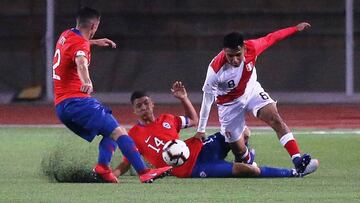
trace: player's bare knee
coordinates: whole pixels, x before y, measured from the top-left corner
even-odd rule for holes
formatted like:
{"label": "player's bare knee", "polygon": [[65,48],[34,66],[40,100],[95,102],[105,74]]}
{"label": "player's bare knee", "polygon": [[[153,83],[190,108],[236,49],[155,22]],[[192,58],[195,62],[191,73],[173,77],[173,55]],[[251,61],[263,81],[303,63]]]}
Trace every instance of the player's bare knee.
{"label": "player's bare knee", "polygon": [[254,171],[254,175],[256,176],[260,176],[261,172],[260,168],[256,166],[252,166],[252,167]]}
{"label": "player's bare knee", "polygon": [[125,128],[121,126],[120,126],[116,128],[115,128],[111,135],[111,137],[113,140],[117,140],[120,136],[125,135],[127,135],[127,132]]}
{"label": "player's bare knee", "polygon": [[260,169],[258,167],[251,165],[243,163],[234,163],[233,168],[233,174],[238,177],[255,177],[260,175]]}

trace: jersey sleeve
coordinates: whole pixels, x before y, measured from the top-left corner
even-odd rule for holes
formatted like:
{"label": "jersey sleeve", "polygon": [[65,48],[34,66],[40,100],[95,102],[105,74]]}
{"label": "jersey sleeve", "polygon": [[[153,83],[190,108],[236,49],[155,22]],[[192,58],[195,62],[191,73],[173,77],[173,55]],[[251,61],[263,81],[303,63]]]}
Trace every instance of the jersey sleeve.
{"label": "jersey sleeve", "polygon": [[178,132],[182,129],[190,127],[189,126],[189,118],[186,116],[176,116],[175,119],[178,131]]}
{"label": "jersey sleeve", "polygon": [[204,132],[206,131],[206,127],[208,119],[213,101],[215,100],[215,96],[211,94],[204,92],[203,97],[200,113],[199,123],[198,124],[197,132]]}
{"label": "jersey sleeve", "polygon": [[216,94],[216,92],[218,85],[218,81],[217,76],[213,68],[209,65],[206,77],[203,88],[202,87],[203,92],[208,93],[214,95]]}
{"label": "jersey sleeve", "polygon": [[88,55],[89,57],[90,51],[90,43],[86,42],[77,42],[79,43],[75,43],[72,47],[71,56],[72,56],[72,60],[75,61],[75,57],[82,56],[86,57],[89,61]]}
{"label": "jersey sleeve", "polygon": [[297,32],[297,30],[296,26],[292,26],[294,27],[290,27],[273,32],[263,37],[256,39],[246,40],[247,44],[248,44],[254,48],[256,56],[260,55],[260,54],[268,48],[273,45],[277,42],[282,40],[287,37],[292,35]]}

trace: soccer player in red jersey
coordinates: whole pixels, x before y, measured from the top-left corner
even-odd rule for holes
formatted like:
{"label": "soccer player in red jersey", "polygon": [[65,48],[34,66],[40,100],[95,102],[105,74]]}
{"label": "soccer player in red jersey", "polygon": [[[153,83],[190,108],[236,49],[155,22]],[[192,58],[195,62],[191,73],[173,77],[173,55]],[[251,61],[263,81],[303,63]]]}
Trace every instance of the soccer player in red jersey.
{"label": "soccer player in red jersey", "polygon": [[[162,158],[162,153],[165,143],[174,139],[179,139],[179,133],[181,129],[197,125],[198,117],[193,106],[187,96],[186,90],[181,82],[175,82],[172,87],[171,91],[176,98],[180,100],[186,115],[180,116],[169,114],[162,114],[157,117],[154,116],[154,104],[150,97],[144,92],[134,92],[131,97],[134,112],[138,117],[138,124],[134,126],[130,129],[129,134],[133,139],[139,151],[145,159],[152,165],[156,167],[163,167],[167,165]],[[225,142],[225,138],[220,133],[216,133],[203,141],[201,136],[195,136],[184,141],[190,150],[190,156],[184,164],[178,167],[174,167],[172,171],[172,175],[182,178],[215,177],[237,177],[244,176],[267,177],[299,177],[314,172],[309,170],[302,174],[299,174],[293,169],[266,167],[256,167],[258,166],[242,163],[236,163],[224,161],[230,149],[229,144]],[[117,176],[123,174],[129,170],[130,165],[125,157],[113,173]],[[247,131],[243,133],[248,133],[251,131]]]}
{"label": "soccer player in red jersey", "polygon": [[218,108],[219,119],[221,126],[221,133],[229,143],[235,156],[235,161],[249,163],[253,161],[252,155],[240,138],[244,129],[245,121],[245,113],[250,110],[256,118],[257,117],[273,128],[277,135],[280,142],[288,152],[298,173],[302,173],[308,168],[318,167],[319,162],[315,159],[311,159],[311,155],[305,154],[301,155],[298,145],[292,133],[280,116],[276,107],[276,103],[261,86],[257,79],[255,64],[258,56],[268,48],[278,42],[296,33],[304,30],[310,28],[310,24],[305,22],[300,23],[300,24],[273,32],[263,37],[244,41],[243,36],[237,32],[230,33],[225,36],[223,42],[223,49],[211,62],[208,68],[205,82],[203,88],[204,94],[201,108],[197,136],[205,136],[205,130],[209,114],[212,104],[215,100]]}
{"label": "soccer player in red jersey", "polygon": [[88,69],[91,57],[90,46],[92,45],[117,47],[115,43],[108,39],[91,40],[96,32],[100,22],[100,14],[97,10],[86,7],[79,10],[76,20],[76,28],[65,30],[60,36],[57,42],[53,62],[53,76],[55,97],[54,101],[56,108],[57,115],[63,124],[65,125],[76,134],[89,142],[93,140],[96,135],[104,136],[99,144],[99,153],[98,162],[93,171],[106,182],[117,183],[118,180],[109,166],[113,153],[117,146],[128,159],[138,173],[141,182],[151,182],[155,179],[164,176],[172,167],[165,167],[157,169],[149,169],[144,163],[132,139],[128,136],[125,128],[119,125],[117,121],[112,115],[110,110],[90,95],[93,91],[93,86]]}

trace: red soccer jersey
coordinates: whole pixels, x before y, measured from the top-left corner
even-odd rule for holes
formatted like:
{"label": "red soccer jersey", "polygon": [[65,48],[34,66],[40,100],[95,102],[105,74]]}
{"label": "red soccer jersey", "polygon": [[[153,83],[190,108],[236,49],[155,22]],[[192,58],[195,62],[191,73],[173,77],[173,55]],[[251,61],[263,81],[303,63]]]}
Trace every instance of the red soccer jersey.
{"label": "red soccer jersey", "polygon": [[53,62],[53,70],[54,92],[54,101],[56,105],[65,99],[69,98],[78,97],[90,97],[90,95],[86,93],[81,92],[80,89],[82,83],[81,82],[77,72],[77,68],[75,62],[75,56],[85,56],[90,64],[90,44],[88,40],[84,38],[78,30],[74,29],[70,29],[63,32],[60,36],[57,42]]}
{"label": "red soccer jersey", "polygon": [[[130,129],[129,134],[134,141],[140,153],[149,163],[157,168],[167,166],[167,164],[163,161],[162,156],[162,150],[165,143],[171,140],[175,139],[179,139],[179,132],[181,128],[185,126],[184,121],[185,121],[184,117],[176,116],[169,114],[161,114],[155,121],[155,122],[148,125],[144,125],[138,124]],[[203,145],[201,140],[194,138],[190,138],[185,141],[190,151],[190,155],[189,158],[184,165],[174,168],[172,172],[173,175],[179,177],[190,177],[193,168]]]}

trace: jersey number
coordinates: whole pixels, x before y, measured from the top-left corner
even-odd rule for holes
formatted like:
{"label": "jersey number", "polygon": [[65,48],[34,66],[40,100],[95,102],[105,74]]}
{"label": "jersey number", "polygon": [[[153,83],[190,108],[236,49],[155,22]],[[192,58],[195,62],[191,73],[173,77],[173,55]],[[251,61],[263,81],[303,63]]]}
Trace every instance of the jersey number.
{"label": "jersey number", "polygon": [[154,146],[150,144],[148,144],[151,137],[150,135],[145,141],[145,143],[147,143],[149,148],[153,149],[154,150],[155,150],[158,154],[162,148],[158,148],[162,145],[165,145],[165,143],[161,140],[156,137],[154,137],[154,141],[156,146]]}
{"label": "jersey number", "polygon": [[265,100],[269,99],[269,95],[265,92],[262,92],[258,94],[263,98],[261,99]]}
{"label": "jersey number", "polygon": [[229,82],[228,80],[228,88],[234,88],[235,87],[235,83],[234,80],[230,80]]}
{"label": "jersey number", "polygon": [[60,64],[60,59],[61,61],[60,54],[60,50],[58,49],[56,49],[54,56],[54,58],[57,58],[57,60],[55,64],[54,64],[52,68],[53,68],[53,79],[59,80],[61,79],[59,75],[56,75],[55,70]]}

